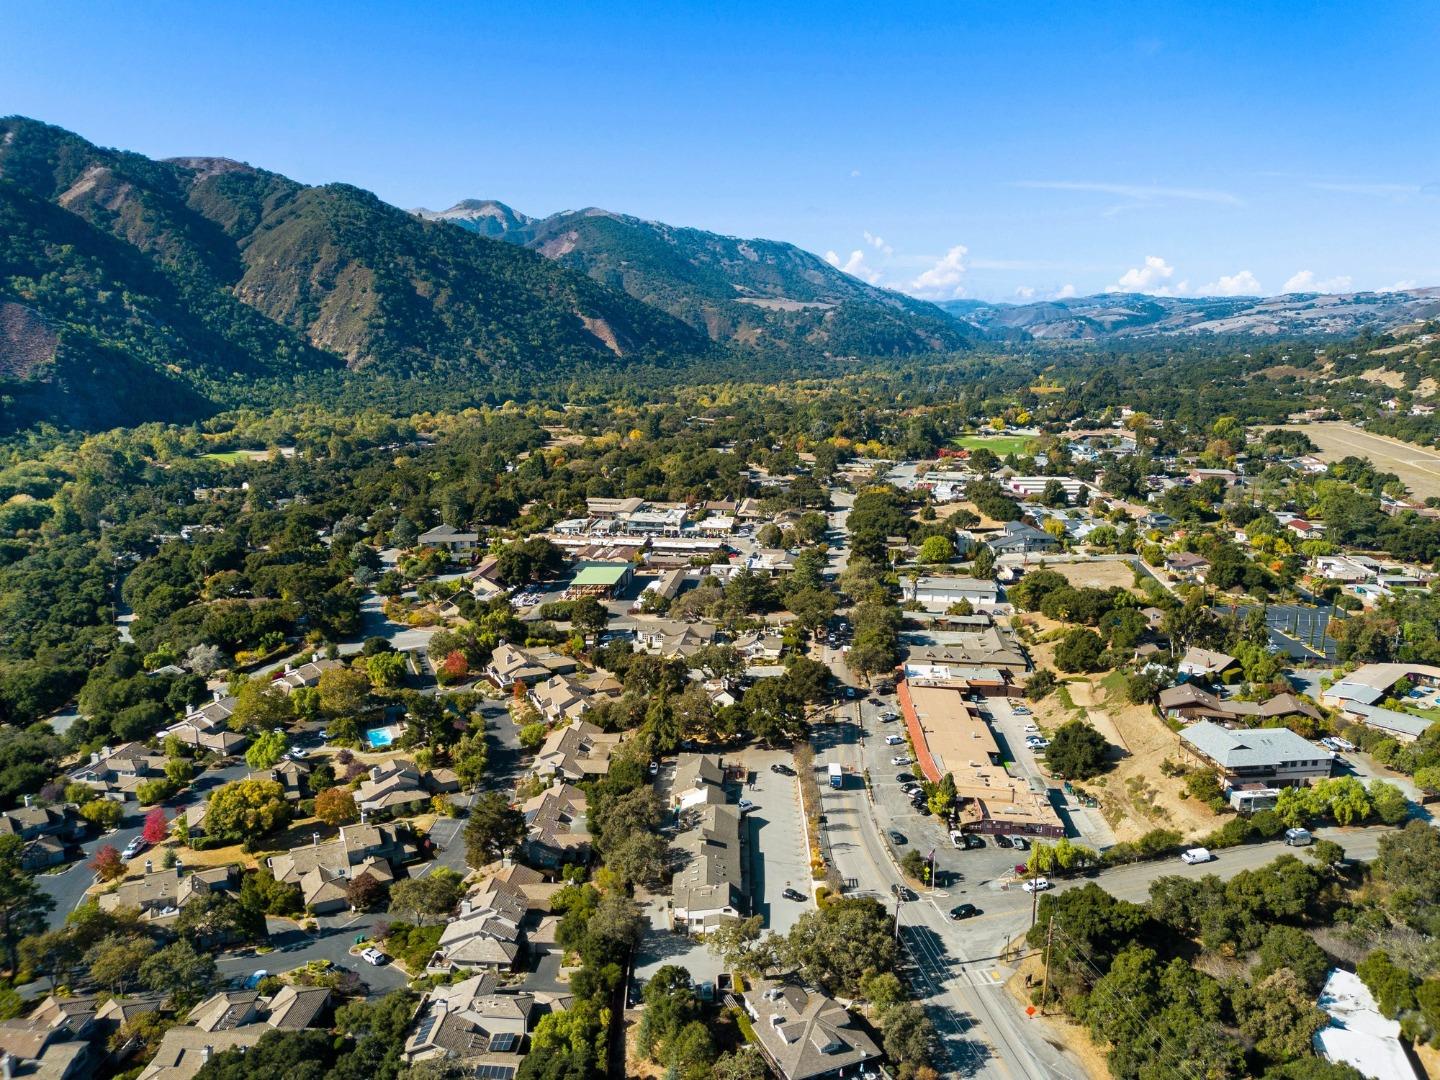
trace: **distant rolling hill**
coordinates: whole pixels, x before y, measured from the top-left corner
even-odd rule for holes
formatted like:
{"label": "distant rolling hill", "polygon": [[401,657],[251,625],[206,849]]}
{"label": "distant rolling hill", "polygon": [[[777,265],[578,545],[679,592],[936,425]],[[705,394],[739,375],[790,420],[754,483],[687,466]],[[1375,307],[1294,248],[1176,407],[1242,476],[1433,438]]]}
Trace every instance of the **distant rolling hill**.
{"label": "distant rolling hill", "polygon": [[993,336],[1058,341],[1094,341],[1118,337],[1223,334],[1275,336],[1350,335],[1364,328],[1387,329],[1440,316],[1440,287],[1385,292],[1367,292],[1348,294],[1293,294],[1271,297],[1161,297],[1137,294],[1105,294],[1024,304],[989,304],[972,300],[947,301],[938,305],[957,320]]}
{"label": "distant rolling hill", "polygon": [[946,316],[935,305],[863,282],[793,244],[770,240],[745,239],[664,224],[593,208],[534,219],[494,200],[466,200],[444,211],[416,210],[418,216],[521,245],[676,317],[718,342],[838,355],[891,356],[963,349],[979,336]]}

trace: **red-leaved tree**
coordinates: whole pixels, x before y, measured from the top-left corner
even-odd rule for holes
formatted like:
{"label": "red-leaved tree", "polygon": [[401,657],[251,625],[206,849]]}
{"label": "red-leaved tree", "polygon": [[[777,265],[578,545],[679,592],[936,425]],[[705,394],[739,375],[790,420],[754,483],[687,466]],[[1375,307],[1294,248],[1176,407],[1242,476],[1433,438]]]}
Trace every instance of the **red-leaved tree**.
{"label": "red-leaved tree", "polygon": [[142,831],[142,837],[149,845],[155,845],[163,842],[167,839],[169,831],[169,823],[163,808],[158,806],[150,810],[145,819]]}
{"label": "red-leaved tree", "polygon": [[102,881],[110,881],[124,873],[124,862],[121,858],[119,850],[112,845],[106,845],[98,849],[89,864]]}

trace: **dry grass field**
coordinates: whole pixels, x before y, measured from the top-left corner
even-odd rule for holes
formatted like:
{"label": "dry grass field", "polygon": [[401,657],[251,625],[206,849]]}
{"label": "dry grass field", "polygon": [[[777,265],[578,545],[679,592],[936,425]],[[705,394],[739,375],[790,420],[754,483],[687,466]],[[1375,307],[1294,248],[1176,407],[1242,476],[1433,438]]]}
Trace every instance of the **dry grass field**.
{"label": "dry grass field", "polygon": [[1303,431],[1320,449],[1318,457],[1327,462],[1340,460],[1347,456],[1368,458],[1379,470],[1396,474],[1418,498],[1440,496],[1440,452],[1369,433],[1342,422],[1336,421],[1290,426],[1289,430]]}

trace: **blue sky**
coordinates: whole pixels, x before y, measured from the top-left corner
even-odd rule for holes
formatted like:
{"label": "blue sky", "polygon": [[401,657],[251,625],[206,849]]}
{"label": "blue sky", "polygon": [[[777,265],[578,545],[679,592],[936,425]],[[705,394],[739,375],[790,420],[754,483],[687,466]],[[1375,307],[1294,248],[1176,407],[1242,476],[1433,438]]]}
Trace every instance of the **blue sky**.
{"label": "blue sky", "polygon": [[1121,287],[1188,294],[1440,285],[1440,8],[1427,3],[1164,3],[1043,5],[969,2],[882,4],[592,4],[132,3],[10,5],[0,46],[0,108],[57,123],[100,143],[156,155],[225,154],[314,183],[344,179],[399,205],[439,208],[465,197],[496,197],[531,215],[591,205],[728,233],[791,240],[879,283],[934,298],[1035,299]]}

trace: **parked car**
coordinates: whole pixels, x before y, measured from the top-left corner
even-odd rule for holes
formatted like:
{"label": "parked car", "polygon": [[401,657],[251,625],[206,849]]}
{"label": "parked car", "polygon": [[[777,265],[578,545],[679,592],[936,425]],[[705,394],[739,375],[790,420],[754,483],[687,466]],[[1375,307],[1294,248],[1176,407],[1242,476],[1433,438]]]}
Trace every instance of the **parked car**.
{"label": "parked car", "polygon": [[755,804],[749,799],[742,798],[738,802],[737,806],[741,814],[748,813],[756,808]]}
{"label": "parked car", "polygon": [[848,699],[854,699],[857,693],[855,687],[847,686],[844,691],[844,696]]}
{"label": "parked car", "polygon": [[914,891],[903,885],[897,883],[891,885],[891,890],[893,895],[902,902],[910,902],[918,899],[918,895]]}
{"label": "parked car", "polygon": [[1003,834],[996,834],[995,838],[995,842],[998,847],[1008,849],[1014,846],[1011,839]]}
{"label": "parked car", "polygon": [[1298,827],[1287,829],[1284,835],[1284,841],[1287,846],[1305,846],[1311,844],[1315,838],[1307,829]]}
{"label": "parked car", "polygon": [[382,966],[388,958],[385,954],[372,946],[362,951],[360,955],[362,959],[373,966]]}
{"label": "parked car", "polygon": [[888,745],[896,745],[903,744],[905,740],[901,735],[886,735],[885,742]]}
{"label": "parked car", "polygon": [[1012,707],[1012,712],[1017,715],[1023,716],[1027,716],[1031,715],[1031,710],[1027,707],[1023,705],[1016,705]]}
{"label": "parked car", "polygon": [[1023,877],[1028,873],[1028,864],[1025,863],[1016,864],[1013,868],[1015,875]]}
{"label": "parked car", "polygon": [[1022,850],[1029,850],[1030,844],[1028,840],[1023,837],[1017,836],[1010,839],[1015,849]]}
{"label": "parked car", "polygon": [[890,762],[892,766],[901,766],[911,764],[910,758],[906,755],[897,755],[892,757]]}
{"label": "parked car", "polygon": [[916,778],[914,775],[907,772],[904,772],[897,774],[895,778],[898,783],[905,784],[912,784],[916,782]]}
{"label": "parked car", "polygon": [[1026,892],[1033,893],[1044,891],[1051,888],[1051,884],[1047,878],[1039,877],[1025,881],[1022,887]]}
{"label": "parked car", "polygon": [[883,722],[893,722],[898,720],[898,714],[892,711],[886,711],[879,714],[879,719]]}
{"label": "parked car", "polygon": [[1187,850],[1181,853],[1180,857],[1181,861],[1189,865],[1199,864],[1211,861],[1215,857],[1205,847],[1195,847]]}
{"label": "parked car", "polygon": [[133,859],[145,850],[148,845],[146,841],[141,837],[137,836],[130,841],[121,853],[121,858],[127,861]]}
{"label": "parked car", "polygon": [[306,758],[310,752],[306,748],[297,746],[289,750],[287,756],[295,760],[300,760]]}
{"label": "parked car", "polygon": [[963,847],[968,850],[980,849],[985,847],[986,845],[983,837],[977,834],[967,832],[964,836]]}
{"label": "parked car", "polygon": [[913,799],[917,796],[923,796],[923,790],[919,785],[913,784],[906,784],[901,787],[902,793]]}
{"label": "parked car", "polygon": [[795,770],[789,766],[783,763],[776,763],[771,765],[771,771],[778,774],[792,777],[796,775]]}
{"label": "parked car", "polygon": [[952,919],[958,920],[972,917],[982,914],[981,910],[974,905],[969,903],[962,903],[951,909],[949,914]]}
{"label": "parked car", "polygon": [[799,902],[803,902],[806,898],[802,893],[792,887],[788,887],[782,891],[782,895],[785,899]]}
{"label": "parked car", "polygon": [[1049,744],[1049,740],[1039,737],[1033,737],[1026,740],[1026,746],[1033,750],[1043,750],[1047,748]]}
{"label": "parked car", "polygon": [[907,843],[907,839],[905,835],[897,830],[888,830],[888,837],[895,846],[902,846]]}
{"label": "parked car", "polygon": [[1038,725],[1033,723],[1025,724],[1024,731],[1027,733],[1031,733],[1038,734],[1039,730]]}

